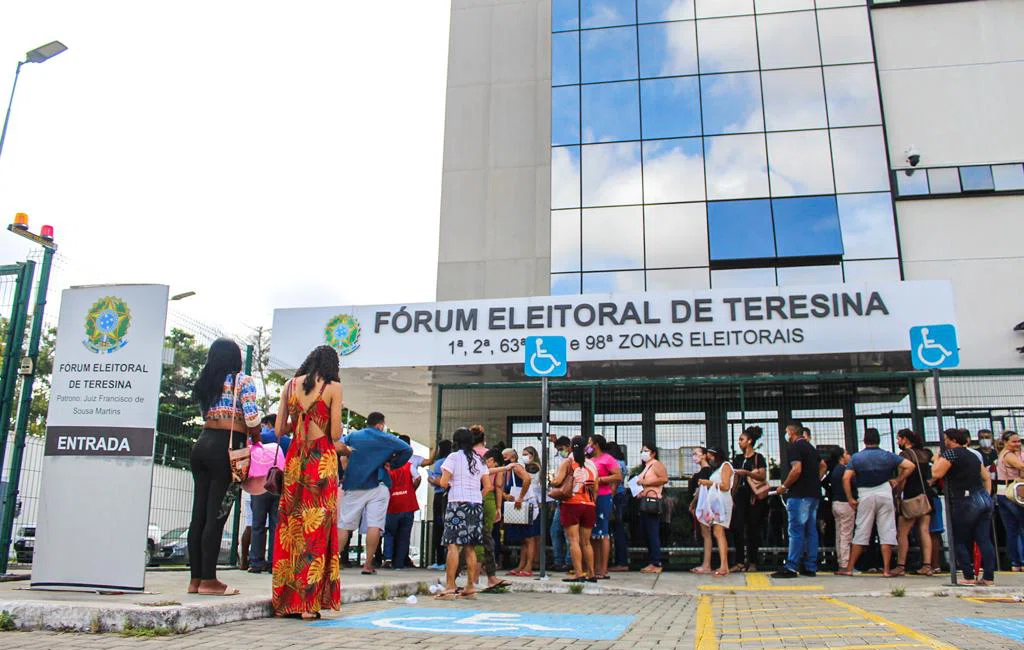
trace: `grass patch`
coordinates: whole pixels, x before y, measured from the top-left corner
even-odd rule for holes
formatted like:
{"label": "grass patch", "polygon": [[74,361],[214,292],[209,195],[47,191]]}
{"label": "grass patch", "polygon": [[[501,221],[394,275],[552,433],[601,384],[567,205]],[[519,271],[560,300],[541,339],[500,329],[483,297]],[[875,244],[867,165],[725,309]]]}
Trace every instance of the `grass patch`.
{"label": "grass patch", "polygon": [[136,626],[130,623],[126,622],[121,633],[122,636],[136,638],[150,638],[166,636],[173,634],[173,629],[163,626],[148,627],[142,626]]}
{"label": "grass patch", "polygon": [[569,589],[572,594],[582,594],[584,590],[584,584],[570,584]]}
{"label": "grass patch", "polygon": [[906,589],[902,586],[896,586],[891,589],[890,593],[892,597],[901,598],[906,595]]}
{"label": "grass patch", "polygon": [[421,596],[426,595],[430,593],[428,584],[424,582],[419,582],[416,593]]}
{"label": "grass patch", "polygon": [[16,624],[13,615],[9,612],[5,610],[0,611],[0,631],[5,632],[14,631],[16,628]]}
{"label": "grass patch", "polygon": [[384,584],[386,585],[382,585],[378,599],[384,601],[389,600],[391,593],[390,585]]}

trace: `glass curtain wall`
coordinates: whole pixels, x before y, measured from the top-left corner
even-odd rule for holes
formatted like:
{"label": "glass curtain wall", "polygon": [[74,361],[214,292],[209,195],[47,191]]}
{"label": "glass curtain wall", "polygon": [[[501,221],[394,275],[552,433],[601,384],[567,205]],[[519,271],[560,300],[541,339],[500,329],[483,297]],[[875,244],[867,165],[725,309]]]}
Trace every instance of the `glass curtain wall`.
{"label": "glass curtain wall", "polygon": [[552,137],[551,294],[743,287],[900,279],[890,185],[868,13],[864,0],[552,0]]}

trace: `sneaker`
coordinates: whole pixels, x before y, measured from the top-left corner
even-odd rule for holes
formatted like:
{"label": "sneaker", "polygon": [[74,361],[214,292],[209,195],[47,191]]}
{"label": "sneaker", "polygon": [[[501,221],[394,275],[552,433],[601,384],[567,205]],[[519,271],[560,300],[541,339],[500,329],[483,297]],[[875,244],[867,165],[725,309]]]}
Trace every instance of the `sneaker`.
{"label": "sneaker", "polygon": [[791,579],[796,578],[800,575],[798,573],[785,568],[784,568],[772,573],[770,577],[778,579]]}
{"label": "sneaker", "polygon": [[435,563],[435,564],[429,566],[427,570],[438,571],[445,571],[446,569],[446,565],[440,564]]}
{"label": "sneaker", "polygon": [[814,571],[803,569],[805,570],[800,570],[799,573],[801,576],[810,577],[816,577],[817,573],[818,572]]}

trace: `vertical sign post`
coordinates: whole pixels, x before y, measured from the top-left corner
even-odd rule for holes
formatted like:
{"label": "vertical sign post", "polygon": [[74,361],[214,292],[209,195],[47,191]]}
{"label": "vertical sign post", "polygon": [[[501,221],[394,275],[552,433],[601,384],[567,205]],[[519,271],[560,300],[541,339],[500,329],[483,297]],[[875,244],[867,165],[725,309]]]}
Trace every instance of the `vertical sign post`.
{"label": "vertical sign post", "polygon": [[524,371],[527,376],[541,378],[541,467],[540,471],[541,489],[541,501],[539,505],[541,522],[541,530],[539,550],[540,579],[546,579],[546,548],[548,524],[544,508],[547,498],[547,482],[549,447],[549,420],[550,414],[549,377],[566,377],[568,367],[567,360],[567,342],[565,337],[559,336],[537,337],[526,338],[524,365]]}
{"label": "vertical sign post", "polygon": [[[938,434],[941,446],[943,435],[943,413],[942,409],[939,370],[943,368],[953,368],[959,366],[959,352],[956,329],[953,324],[942,324],[911,327],[910,332],[911,356],[914,369],[931,370],[935,397],[935,408]],[[954,536],[951,516],[950,491],[947,479],[947,485],[943,492],[943,502],[945,513],[945,524],[948,540],[948,559],[952,585],[957,585],[957,571],[954,547]]]}
{"label": "vertical sign post", "polygon": [[[35,588],[140,592],[144,590],[147,535],[150,513],[155,429],[158,407],[168,295],[167,285],[111,285],[67,289],[62,295],[45,442],[39,511],[31,586]],[[82,561],[82,549],[89,549],[89,561]]]}

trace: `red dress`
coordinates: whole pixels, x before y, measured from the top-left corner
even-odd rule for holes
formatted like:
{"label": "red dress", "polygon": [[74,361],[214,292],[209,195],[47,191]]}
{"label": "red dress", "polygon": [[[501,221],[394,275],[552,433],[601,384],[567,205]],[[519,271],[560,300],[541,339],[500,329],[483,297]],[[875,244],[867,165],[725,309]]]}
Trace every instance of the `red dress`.
{"label": "red dress", "polygon": [[303,409],[293,389],[288,405],[289,417],[294,421],[294,437],[286,457],[285,474],[273,558],[273,589],[272,602],[275,613],[281,615],[317,612],[324,608],[339,610],[341,603],[339,543],[337,532],[338,458],[328,435],[308,441],[311,423],[322,431],[329,430],[330,411],[322,398],[323,386],[317,398],[308,408]]}

